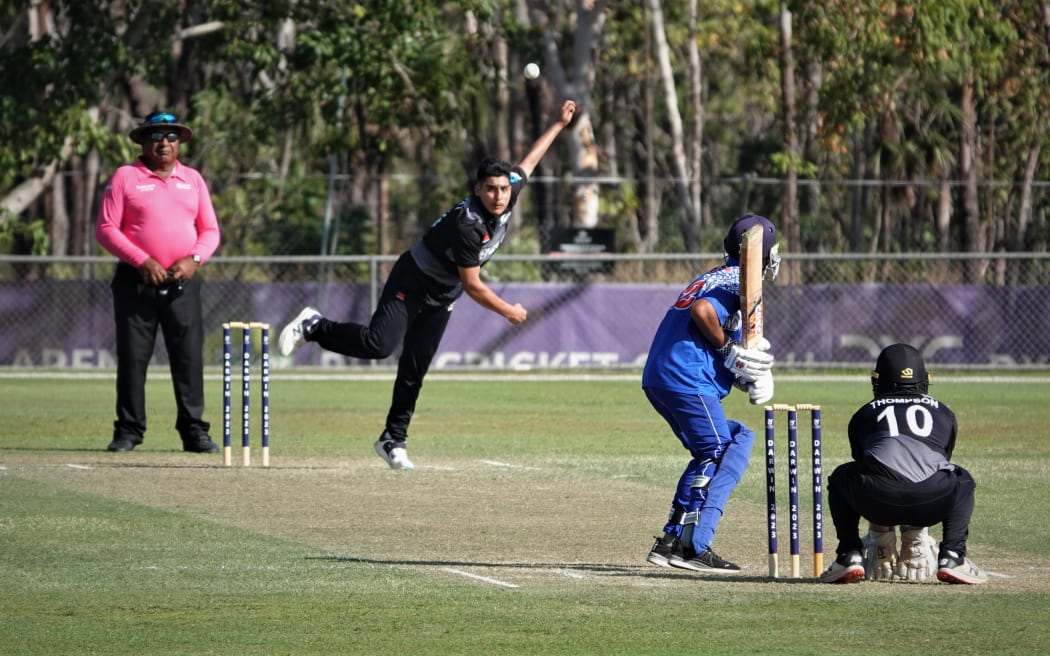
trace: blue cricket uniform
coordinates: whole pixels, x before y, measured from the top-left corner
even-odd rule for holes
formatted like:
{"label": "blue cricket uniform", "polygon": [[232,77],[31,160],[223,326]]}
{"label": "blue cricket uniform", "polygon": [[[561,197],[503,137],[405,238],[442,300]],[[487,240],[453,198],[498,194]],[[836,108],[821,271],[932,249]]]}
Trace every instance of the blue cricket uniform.
{"label": "blue cricket uniform", "polygon": [[722,358],[700,333],[689,313],[696,300],[704,299],[714,307],[723,326],[731,328],[730,333],[736,341],[740,339],[739,321],[735,317],[739,309],[739,266],[735,260],[729,260],[727,264],[713,269],[694,280],[680,294],[674,305],[668,310],[653,339],[643,373],[643,387],[723,398],[729,393],[735,376],[722,365]]}
{"label": "blue cricket uniform", "polygon": [[[665,315],[654,337],[643,372],[642,387],[654,409],[662,416],[692,457],[680,478],[672,504],[672,516],[700,512],[691,536],[693,549],[698,553],[710,548],[728,498],[746,469],[755,434],[741,422],[726,418],[720,401],[731,391],[735,376],[723,363],[723,358],[701,333],[690,316],[690,309],[701,299],[711,304],[727,334],[737,341],[741,338],[739,311],[739,263],[730,257],[726,264],[712,269],[690,283]],[[669,520],[663,531],[682,537],[682,523]]]}

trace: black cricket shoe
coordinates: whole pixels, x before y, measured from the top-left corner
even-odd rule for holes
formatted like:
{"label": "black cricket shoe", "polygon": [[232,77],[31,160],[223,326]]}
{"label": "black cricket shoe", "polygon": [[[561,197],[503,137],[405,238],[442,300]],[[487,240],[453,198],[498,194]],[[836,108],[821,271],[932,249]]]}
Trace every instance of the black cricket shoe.
{"label": "black cricket shoe", "polygon": [[741,568],[736,564],[725,560],[710,549],[707,549],[700,553],[696,553],[692,547],[678,542],[678,548],[673,550],[668,559],[668,564],[673,567],[704,573],[738,573]]}
{"label": "black cricket shoe", "polygon": [[676,547],[680,549],[680,542],[678,538],[672,534],[665,534],[655,538],[655,542],[650,551],[646,559],[649,563],[664,567],[671,567],[669,559]]}

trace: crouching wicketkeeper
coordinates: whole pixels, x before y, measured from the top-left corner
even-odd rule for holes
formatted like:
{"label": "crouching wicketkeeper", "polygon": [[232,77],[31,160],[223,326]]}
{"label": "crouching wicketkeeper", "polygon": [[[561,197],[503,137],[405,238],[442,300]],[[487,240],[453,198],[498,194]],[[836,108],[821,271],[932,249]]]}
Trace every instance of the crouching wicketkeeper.
{"label": "crouching wicketkeeper", "polygon": [[[955,415],[947,406],[927,394],[929,379],[922,357],[917,350],[907,344],[894,344],[881,351],[871,378],[874,398],[855,413],[847,427],[853,461],[838,466],[828,479],[829,507],[839,542],[836,561],[820,577],[824,583],[845,583],[865,578],[864,543],[859,534],[860,517],[871,521],[869,577],[921,580],[933,569],[929,561],[932,541],[924,527],[941,523],[944,534],[937,553],[936,578],[943,582],[969,584],[986,583],[986,576],[966,556],[966,542],[974,501],[975,481],[967,470],[950,462],[958,430]],[[902,528],[902,552],[897,552],[894,525]]]}

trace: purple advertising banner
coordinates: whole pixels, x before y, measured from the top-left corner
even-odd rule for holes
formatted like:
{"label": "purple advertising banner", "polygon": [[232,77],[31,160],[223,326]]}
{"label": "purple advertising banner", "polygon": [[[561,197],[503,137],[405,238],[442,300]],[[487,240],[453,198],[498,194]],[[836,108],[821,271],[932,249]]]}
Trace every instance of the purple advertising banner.
{"label": "purple advertising banner", "polygon": [[[916,345],[931,363],[1007,367],[1036,365],[1050,367],[1050,288],[906,284],[828,284],[796,286],[770,286],[766,291],[766,333],[780,364],[870,366],[881,347],[898,340]],[[681,289],[665,284],[578,284],[510,283],[492,286],[499,295],[522,304],[528,311],[528,321],[516,327],[464,297],[455,304],[449,327],[432,367],[436,369],[482,368],[511,369],[638,367],[643,363],[655,328]],[[115,367],[112,304],[108,282],[50,281],[0,282],[0,366],[86,369]],[[316,283],[244,283],[215,281],[205,284],[206,364],[221,363],[221,324],[225,321],[263,321],[273,324],[274,333],[308,301],[334,320],[367,321],[370,295],[365,285],[328,284],[320,294]],[[361,366],[365,363],[307,346],[289,358],[275,358],[274,366],[309,365],[328,367]],[[158,339],[155,361],[166,362],[162,340]]]}

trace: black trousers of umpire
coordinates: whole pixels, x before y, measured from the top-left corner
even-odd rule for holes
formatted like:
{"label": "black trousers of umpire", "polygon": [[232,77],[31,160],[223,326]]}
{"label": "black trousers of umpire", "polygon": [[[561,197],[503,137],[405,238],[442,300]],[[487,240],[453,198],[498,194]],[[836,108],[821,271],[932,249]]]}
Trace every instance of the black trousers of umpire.
{"label": "black trousers of umpire", "polygon": [[136,443],[142,442],[147,425],[145,390],[148,366],[153,354],[158,328],[162,331],[169,360],[177,412],[175,427],[185,442],[207,433],[211,425],[202,419],[204,406],[203,357],[203,326],[201,296],[201,277],[197,275],[181,284],[181,291],[174,285],[161,288],[143,283],[135,267],[122,263],[118,267],[110,286],[113,294],[117,352],[117,396],[113,438],[127,437]]}
{"label": "black trousers of umpire", "polygon": [[421,272],[410,253],[406,252],[397,260],[386,282],[375,311],[368,324],[343,323],[322,319],[307,338],[327,350],[358,359],[381,359],[390,356],[401,343],[402,348],[385,429],[394,440],[406,441],[408,429],[424,379],[446,329],[454,301],[463,293],[460,286],[449,287],[440,285]]}
{"label": "black trousers of umpire", "polygon": [[941,551],[950,550],[965,556],[969,524],[974,507],[976,483],[969,472],[955,464],[952,471],[940,470],[926,480],[918,483],[901,481],[881,473],[870,471],[862,462],[850,461],[835,468],[828,481],[829,508],[839,541],[836,552],[864,551],[859,531],[859,521],[861,517],[875,523],[890,526],[904,525],[921,526],[942,525]]}

